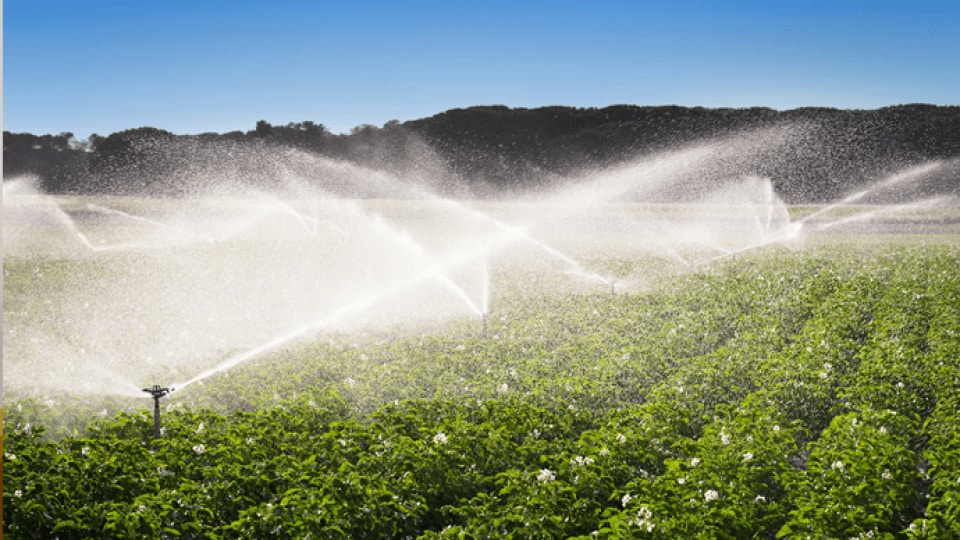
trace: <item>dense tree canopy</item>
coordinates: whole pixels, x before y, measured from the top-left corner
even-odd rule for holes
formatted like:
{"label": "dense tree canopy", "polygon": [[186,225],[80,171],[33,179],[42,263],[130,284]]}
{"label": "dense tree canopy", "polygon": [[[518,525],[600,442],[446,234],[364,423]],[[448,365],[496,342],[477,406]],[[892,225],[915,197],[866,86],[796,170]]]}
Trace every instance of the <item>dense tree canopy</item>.
{"label": "dense tree canopy", "polygon": [[[381,127],[362,124],[347,134],[332,134],[321,124],[307,121],[275,126],[261,119],[251,131],[178,135],[146,126],[78,142],[70,132],[54,136],[4,132],[4,178],[35,174],[44,190],[54,192],[174,194],[189,191],[191,182],[199,181],[197,164],[237,160],[238,155],[250,156],[253,149],[282,154],[290,151],[336,159],[396,174],[436,173],[440,169],[480,197],[529,190],[570,175],[693,143],[770,127],[791,126],[801,134],[775,156],[755,161],[745,173],[769,176],[789,202],[811,202],[832,199],[852,186],[900,167],[935,159],[960,159],[960,107],[911,104],[872,110],[805,108],[781,111],[765,108],[718,108],[618,105],[602,108],[545,107],[532,109],[485,106],[449,110],[427,118],[405,122],[391,121]],[[256,173],[263,168],[251,158],[232,166],[234,172]],[[957,179],[948,176],[935,182],[935,190],[959,191]]]}

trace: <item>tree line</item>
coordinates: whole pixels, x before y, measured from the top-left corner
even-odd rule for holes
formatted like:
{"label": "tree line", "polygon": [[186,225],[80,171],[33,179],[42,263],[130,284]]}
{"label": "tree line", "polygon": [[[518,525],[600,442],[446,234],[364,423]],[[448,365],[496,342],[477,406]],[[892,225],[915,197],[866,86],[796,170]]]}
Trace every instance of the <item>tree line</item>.
{"label": "tree line", "polygon": [[[298,172],[308,181],[325,182],[325,178],[310,178],[310,158],[332,159],[403,176],[446,175],[458,181],[446,184],[476,196],[498,196],[544,187],[570,176],[703,141],[709,141],[779,126],[793,129],[800,134],[771,150],[771,155],[730,170],[769,177],[788,202],[814,202],[832,199],[856,184],[901,167],[933,160],[960,160],[960,107],[913,104],[866,110],[803,108],[782,111],[766,108],[719,108],[619,105],[601,108],[480,106],[450,110],[425,118],[405,122],[389,121],[381,127],[361,125],[344,134],[334,134],[321,124],[310,121],[273,125],[261,119],[251,130],[180,136],[155,127],[141,127],[79,141],[73,134],[43,135],[4,132],[4,178],[35,175],[45,193],[175,195],[192,192],[195,184],[212,175],[219,181],[279,183],[278,170]],[[930,186],[933,191],[959,192],[955,166]]]}

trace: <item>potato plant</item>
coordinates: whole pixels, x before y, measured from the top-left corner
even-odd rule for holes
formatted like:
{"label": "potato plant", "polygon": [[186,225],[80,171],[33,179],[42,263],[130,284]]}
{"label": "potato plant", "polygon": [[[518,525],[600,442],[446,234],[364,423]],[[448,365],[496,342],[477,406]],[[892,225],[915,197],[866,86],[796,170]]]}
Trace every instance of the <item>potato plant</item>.
{"label": "potato plant", "polygon": [[86,403],[56,395],[14,398],[7,406],[4,428],[4,534],[9,538],[947,538],[960,535],[960,249],[952,245],[895,243],[812,247],[800,252],[778,250],[732,259],[631,291],[537,289],[535,277],[504,274],[483,338],[474,319],[453,322],[443,331],[413,334],[384,329],[361,335],[331,335],[283,349],[163,399],[163,437],[154,439],[152,411],[140,404]]}

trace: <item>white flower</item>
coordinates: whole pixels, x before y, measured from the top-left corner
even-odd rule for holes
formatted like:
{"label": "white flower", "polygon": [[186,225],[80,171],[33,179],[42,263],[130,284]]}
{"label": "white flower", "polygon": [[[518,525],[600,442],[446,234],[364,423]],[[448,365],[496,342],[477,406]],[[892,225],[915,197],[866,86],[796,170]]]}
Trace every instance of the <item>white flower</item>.
{"label": "white flower", "polygon": [[616,436],[616,440],[617,442],[622,444],[626,442],[626,438],[622,433],[618,433]]}
{"label": "white flower", "polygon": [[433,438],[433,442],[436,444],[446,444],[448,441],[447,437],[444,433],[440,432],[438,432]]}
{"label": "white flower", "polygon": [[4,453],[4,458],[8,461],[15,461],[17,460],[17,456],[15,454],[11,453]]}
{"label": "white flower", "polygon": [[640,519],[635,522],[637,526],[643,528],[647,533],[651,532],[655,528],[655,524],[649,521],[650,520]]}
{"label": "white flower", "polygon": [[636,519],[631,520],[631,524],[641,528],[648,532],[652,532],[656,525],[651,521],[652,513],[646,506],[643,506],[638,510]]}
{"label": "white flower", "polygon": [[571,464],[575,466],[581,466],[590,465],[594,463],[594,458],[590,457],[577,456],[571,460]]}
{"label": "white flower", "polygon": [[621,500],[622,503],[622,507],[626,507],[632,498],[632,497],[629,493],[625,493],[627,494],[624,494]]}
{"label": "white flower", "polygon": [[195,433],[198,434],[205,430],[205,426],[203,422],[201,422],[196,429]]}
{"label": "white flower", "polygon": [[708,502],[712,501],[717,499],[719,495],[717,491],[710,489],[711,490],[707,490],[704,494],[705,501]]}
{"label": "white flower", "polygon": [[749,461],[753,458],[753,454],[750,452],[746,452],[745,454],[744,452],[743,459],[745,461]]}
{"label": "white flower", "polygon": [[886,480],[890,480],[892,478],[892,474],[888,471],[890,470],[885,469],[881,475],[882,478]]}
{"label": "white flower", "polygon": [[831,469],[836,470],[842,470],[844,466],[843,462],[839,460],[835,461],[831,464]]}
{"label": "white flower", "polygon": [[721,433],[721,441],[723,445],[729,445],[730,443],[730,436],[724,433]]}
{"label": "white flower", "polygon": [[205,447],[202,443],[192,447],[193,451],[197,454],[199,455],[204,453],[205,451]]}
{"label": "white flower", "polygon": [[22,491],[18,489],[19,490],[15,490],[14,495],[14,496],[18,498],[22,497]]}
{"label": "white flower", "polygon": [[888,433],[888,429],[884,426],[881,426],[879,429],[880,433],[885,435],[886,434]]}
{"label": "white flower", "polygon": [[701,462],[700,458],[695,457],[691,459],[691,467],[697,467],[697,465]]}
{"label": "white flower", "polygon": [[507,383],[503,383],[497,388],[497,393],[501,394],[505,394],[509,391],[509,387]]}
{"label": "white flower", "polygon": [[679,485],[684,485],[686,482],[686,477],[681,477],[676,480]]}
{"label": "white flower", "polygon": [[778,425],[774,425],[773,427],[773,431],[775,432],[779,432],[780,430],[780,426]]}
{"label": "white flower", "polygon": [[555,480],[555,474],[551,470],[547,469],[541,469],[536,479],[541,482],[551,482]]}
{"label": "white flower", "polygon": [[766,502],[766,500],[765,496],[761,495],[757,495],[754,500],[755,505],[756,504],[759,503]]}
{"label": "white flower", "polygon": [[84,457],[85,456],[89,455],[90,449],[90,448],[85,446],[81,449],[81,453]]}
{"label": "white flower", "polygon": [[610,451],[605,447],[603,448],[601,448],[598,453],[599,453],[600,456],[605,456],[609,455]]}

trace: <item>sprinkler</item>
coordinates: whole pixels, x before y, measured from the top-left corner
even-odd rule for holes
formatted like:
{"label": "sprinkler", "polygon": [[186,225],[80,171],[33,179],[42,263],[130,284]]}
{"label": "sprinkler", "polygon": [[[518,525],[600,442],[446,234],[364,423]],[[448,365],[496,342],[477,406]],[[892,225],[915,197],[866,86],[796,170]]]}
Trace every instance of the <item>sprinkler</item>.
{"label": "sprinkler", "polygon": [[151,394],[154,400],[154,437],[158,439],[161,435],[160,430],[160,416],[159,399],[164,396],[175,390],[174,388],[165,388],[155,384],[153,387],[143,389],[143,391]]}

